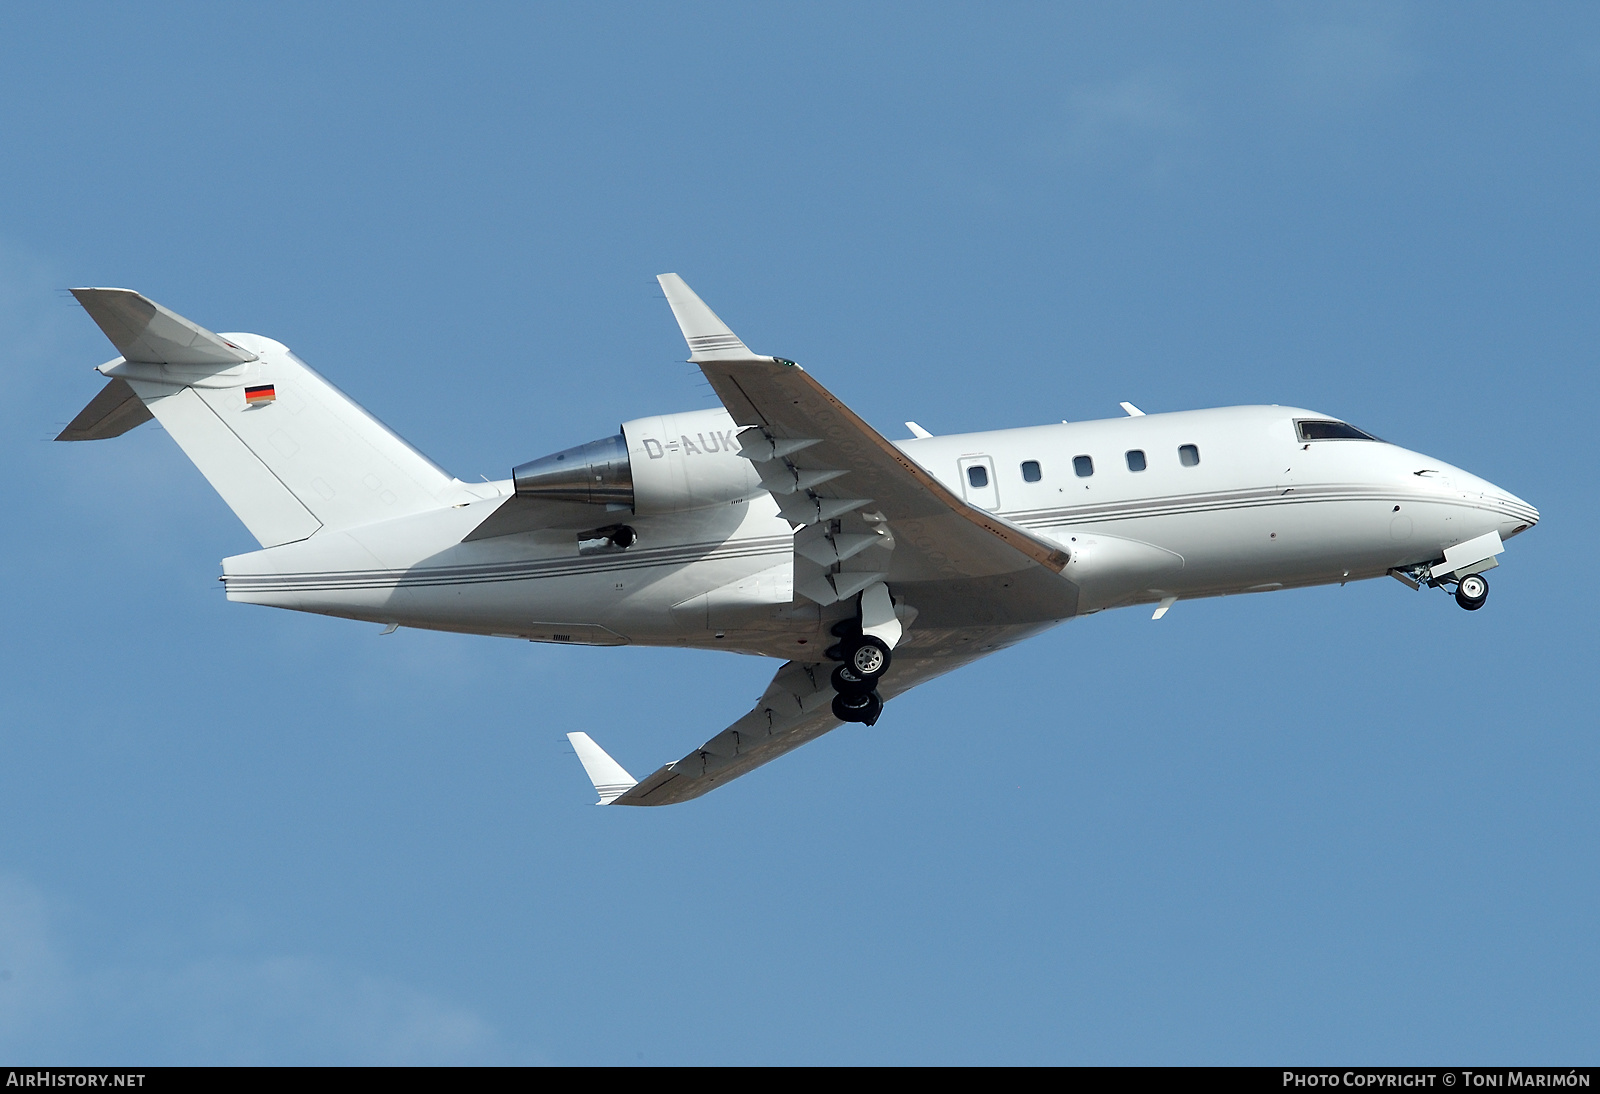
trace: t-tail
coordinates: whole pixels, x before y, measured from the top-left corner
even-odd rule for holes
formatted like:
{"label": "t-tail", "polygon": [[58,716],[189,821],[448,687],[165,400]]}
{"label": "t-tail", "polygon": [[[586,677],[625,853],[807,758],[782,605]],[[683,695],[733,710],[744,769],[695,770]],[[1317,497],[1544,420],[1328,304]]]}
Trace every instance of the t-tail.
{"label": "t-tail", "polygon": [[304,539],[323,529],[349,528],[473,499],[462,485],[271,338],[245,334],[215,334],[132,291],[114,288],[77,288],[72,293],[122,355],[98,368],[110,381],[56,439],[70,441],[113,438],[154,417],[173,438],[264,548]]}

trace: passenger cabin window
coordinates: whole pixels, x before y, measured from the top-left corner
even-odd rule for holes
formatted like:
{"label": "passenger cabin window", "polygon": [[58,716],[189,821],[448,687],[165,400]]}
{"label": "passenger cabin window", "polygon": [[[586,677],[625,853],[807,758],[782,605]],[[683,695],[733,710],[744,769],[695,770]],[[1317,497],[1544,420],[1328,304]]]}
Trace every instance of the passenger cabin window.
{"label": "passenger cabin window", "polygon": [[1377,438],[1355,427],[1343,422],[1327,420],[1298,420],[1296,424],[1299,437],[1302,441],[1345,439],[1377,441]]}
{"label": "passenger cabin window", "polygon": [[1087,455],[1074,456],[1073,464],[1075,473],[1078,477],[1090,477],[1094,472],[1093,462],[1091,457]]}
{"label": "passenger cabin window", "polygon": [[1141,472],[1145,470],[1147,465],[1144,450],[1130,450],[1126,452],[1126,460],[1129,470],[1135,472]]}
{"label": "passenger cabin window", "polygon": [[1029,482],[1039,482],[1042,477],[1041,465],[1038,461],[1030,460],[1024,461],[1021,465],[1021,470],[1024,481]]}
{"label": "passenger cabin window", "polygon": [[1197,466],[1201,462],[1197,446],[1192,444],[1179,446],[1178,453],[1182,466],[1189,467]]}
{"label": "passenger cabin window", "polygon": [[967,468],[967,475],[970,486],[974,488],[984,488],[988,486],[988,476],[986,468],[980,465],[972,465]]}

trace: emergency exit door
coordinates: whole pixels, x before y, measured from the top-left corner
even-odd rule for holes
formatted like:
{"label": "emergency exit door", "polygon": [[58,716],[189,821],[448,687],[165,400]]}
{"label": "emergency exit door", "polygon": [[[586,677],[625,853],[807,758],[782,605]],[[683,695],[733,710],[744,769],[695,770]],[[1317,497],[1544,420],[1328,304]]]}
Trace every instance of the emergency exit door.
{"label": "emergency exit door", "polygon": [[959,461],[962,490],[965,498],[972,505],[990,511],[997,511],[1000,506],[996,478],[992,459],[987,456],[976,455],[963,457]]}

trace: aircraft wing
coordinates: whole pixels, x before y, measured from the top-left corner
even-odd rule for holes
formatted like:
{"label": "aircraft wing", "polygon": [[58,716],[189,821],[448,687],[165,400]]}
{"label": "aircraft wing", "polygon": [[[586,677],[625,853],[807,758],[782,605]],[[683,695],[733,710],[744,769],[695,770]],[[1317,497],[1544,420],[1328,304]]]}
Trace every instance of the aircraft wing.
{"label": "aircraft wing", "polygon": [[[829,681],[834,663],[787,662],[779,670],[753,709],[691,753],[637,781],[583,732],[567,734],[601,798],[598,804],[656,806],[680,803],[702,795],[841,725],[830,710],[834,692]],[[897,657],[878,689],[886,700],[974,658]]]}
{"label": "aircraft wing", "polygon": [[1074,614],[1078,590],[1060,575],[1071,557],[1062,547],[966,502],[892,444],[793,361],[754,354],[675,273],[658,277],[696,363],[741,429],[742,456],[751,459],[785,516],[803,527],[796,535],[795,589],[821,605],[845,599],[878,582],[887,582],[897,599],[913,604],[923,625],[1005,619],[1012,622],[1062,619]]}
{"label": "aircraft wing", "polygon": [[[795,591],[825,606],[862,593],[861,619],[887,618],[896,655],[876,690],[885,701],[1076,612],[1077,588],[1060,574],[1071,558],[1062,547],[968,503],[903,453],[792,361],[753,354],[675,273],[658,278],[697,363],[740,429],[741,456],[750,459],[785,516],[795,525]],[[841,725],[832,712],[832,662],[788,662],[781,667],[753,709],[691,753],[637,781],[584,733],[568,735],[604,804],[656,806],[693,799]],[[898,603],[915,610],[916,628],[903,643],[886,588]]]}

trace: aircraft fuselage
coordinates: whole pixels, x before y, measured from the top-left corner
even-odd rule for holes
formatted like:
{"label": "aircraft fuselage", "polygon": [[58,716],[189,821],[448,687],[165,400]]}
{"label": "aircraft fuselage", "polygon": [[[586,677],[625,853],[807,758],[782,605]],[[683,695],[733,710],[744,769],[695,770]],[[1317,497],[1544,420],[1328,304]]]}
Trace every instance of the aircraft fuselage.
{"label": "aircraft fuselage", "polygon": [[[1445,548],[1494,530],[1505,540],[1537,522],[1537,510],[1504,490],[1438,460],[1374,439],[1301,439],[1295,423],[1328,416],[1289,407],[1243,406],[895,441],[898,448],[968,502],[1066,547],[1073,556],[1062,575],[1078,587],[1077,606],[1031,618],[986,613],[976,604],[971,619],[942,618],[920,645],[950,641],[952,630],[1008,631],[1001,645],[1063,618],[1121,606],[1362,580],[1438,559]],[[643,516],[588,506],[558,507],[549,527],[462,542],[510,492],[510,482],[489,484],[481,501],[316,537],[226,560],[229,599],[399,625],[579,644],[641,644],[727,649],[793,658],[815,649],[836,614],[803,601],[719,617],[688,603],[700,593],[736,585],[791,559],[792,529],[765,490],[723,505]],[[625,519],[638,538],[626,549],[582,554],[573,529]],[[703,452],[663,451],[659,459],[712,458]],[[896,585],[916,608],[915,582],[908,577]]]}

